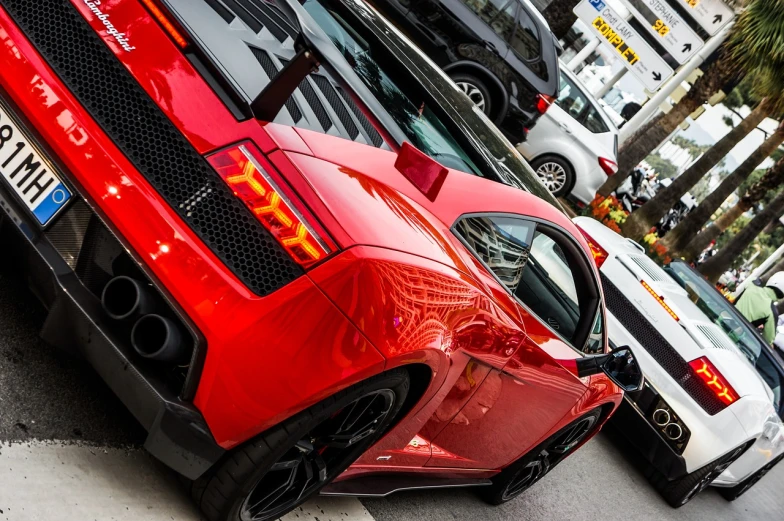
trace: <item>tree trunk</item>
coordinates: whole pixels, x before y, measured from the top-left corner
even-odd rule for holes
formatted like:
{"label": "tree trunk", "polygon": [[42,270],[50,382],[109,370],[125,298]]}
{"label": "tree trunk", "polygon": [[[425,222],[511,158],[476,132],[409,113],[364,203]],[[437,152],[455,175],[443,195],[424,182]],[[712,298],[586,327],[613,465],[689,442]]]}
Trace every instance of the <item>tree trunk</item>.
{"label": "tree trunk", "polygon": [[656,116],[641,127],[622,144],[618,156],[618,172],[609,178],[599,189],[598,194],[606,197],[616,189],[630,174],[634,167],[647,157],[653,149],[661,143],[692,113],[723,87],[736,74],[730,58],[721,57],[708,67],[704,74],[697,80],[689,91],[673,108],[669,113]]}
{"label": "tree trunk", "polygon": [[554,0],[541,12],[547,21],[551,31],[558,40],[562,39],[573,25],[578,18],[574,13],[573,9],[579,2],[579,0]]}
{"label": "tree trunk", "polygon": [[767,283],[767,282],[774,274],[779,272],[784,271],[784,258],[782,258],[760,277],[763,283]]}
{"label": "tree trunk", "polygon": [[715,255],[700,266],[699,271],[709,280],[715,283],[718,279],[732,264],[756,238],[768,223],[784,214],[784,191],[755,216],[749,224],[745,227],[723,248]]}
{"label": "tree trunk", "polygon": [[708,226],[689,242],[682,251],[670,253],[677,255],[685,260],[690,261],[695,259],[715,240],[734,223],[737,218],[750,209],[751,205],[746,205],[741,201],[735,205],[718,219]]}
{"label": "tree trunk", "polygon": [[696,247],[690,248],[690,244],[703,226],[725,201],[743,182],[784,140],[784,126],[780,125],[774,133],[756,150],[706,198],[700,205],[689,213],[684,220],[665,236],[663,243],[673,254],[680,255],[689,260],[693,259],[701,251],[696,251]]}
{"label": "tree trunk", "polygon": [[[750,114],[702,156],[687,170],[675,179],[671,185],[658,193],[648,202],[630,216],[624,224],[622,228],[627,237],[638,240],[643,236],[676,204],[679,199],[703,178],[708,171],[712,168],[769,115],[770,111],[768,102],[764,99]],[[667,238],[675,231],[668,233]]]}

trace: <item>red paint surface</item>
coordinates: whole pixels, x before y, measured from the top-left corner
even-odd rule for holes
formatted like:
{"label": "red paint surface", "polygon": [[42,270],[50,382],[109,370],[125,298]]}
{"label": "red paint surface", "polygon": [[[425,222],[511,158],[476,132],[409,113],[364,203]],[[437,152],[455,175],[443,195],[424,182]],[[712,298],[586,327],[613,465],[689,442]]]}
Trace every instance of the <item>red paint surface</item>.
{"label": "red paint surface", "polygon": [[[414,469],[457,476],[483,469],[478,475],[489,476],[572,419],[604,403],[618,404],[621,391],[602,376],[580,381],[560,365],[578,355],[529,315],[468,253],[450,231],[451,224],[463,213],[493,211],[531,215],[558,224],[587,246],[577,230],[561,212],[529,194],[451,170],[433,203],[394,168],[394,153],[298,129],[236,121],[139,3],[129,0],[106,0],[101,5],[137,48],[129,53],[108,38],[107,43],[148,93],[198,151],[206,153],[243,140],[253,140],[343,251],[294,282],[264,299],[254,295],[238,282],[156,193],[74,99],[6,15],[0,10],[0,66],[2,94],[24,115],[79,190],[186,313],[207,340],[207,357],[195,400],[218,443],[229,449],[298,411],[343,388],[388,368],[414,363],[427,366],[433,375],[425,394],[404,419],[345,474]],[[80,1],[72,0],[98,32],[105,30]]]}

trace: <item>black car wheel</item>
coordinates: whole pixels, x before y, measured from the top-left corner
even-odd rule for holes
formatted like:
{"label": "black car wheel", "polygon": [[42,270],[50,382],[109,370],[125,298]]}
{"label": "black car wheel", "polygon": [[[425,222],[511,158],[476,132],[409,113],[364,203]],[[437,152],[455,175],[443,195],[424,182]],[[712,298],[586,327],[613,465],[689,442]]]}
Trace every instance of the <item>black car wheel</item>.
{"label": "black car wheel", "polygon": [[742,495],[750,489],[775,466],[784,459],[784,455],[782,455],[777,458],[763,467],[743,481],[734,487],[722,488],[718,489],[719,493],[728,501],[733,501]]}
{"label": "black car wheel", "polygon": [[465,74],[456,74],[451,77],[462,92],[466,94],[477,107],[485,114],[491,116],[492,104],[489,90],[483,82],[477,78],[473,76]]}
{"label": "black car wheel", "polygon": [[717,460],[691,473],[671,481],[651,467],[650,481],[667,503],[674,508],[678,508],[686,504],[706,488],[735,461],[741,456],[748,446],[744,445],[733,450]]}
{"label": "black car wheel", "polygon": [[374,443],[385,432],[399,412],[406,398],[411,382],[406,370],[396,370],[382,374],[349,388],[298,414],[231,452],[217,469],[192,484],[192,495],[209,521],[265,521],[277,519],[304,502],[341,473]]}
{"label": "black car wheel", "polygon": [[485,501],[494,505],[499,505],[515,498],[541,479],[563,460],[584,440],[595,432],[600,415],[600,410],[595,410],[573,422],[529,452],[492,479],[493,485],[480,488],[480,493]]}
{"label": "black car wheel", "polygon": [[551,193],[556,197],[563,197],[570,193],[575,181],[574,171],[569,163],[560,157],[548,155],[537,158],[531,165],[536,174]]}

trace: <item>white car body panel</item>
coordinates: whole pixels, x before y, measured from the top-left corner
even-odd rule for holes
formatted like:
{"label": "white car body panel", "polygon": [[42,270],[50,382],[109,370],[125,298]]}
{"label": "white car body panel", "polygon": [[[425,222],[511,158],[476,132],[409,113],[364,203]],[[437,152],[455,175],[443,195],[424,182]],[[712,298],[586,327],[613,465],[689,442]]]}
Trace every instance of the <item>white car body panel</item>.
{"label": "white car body panel", "polygon": [[599,113],[609,129],[606,133],[594,134],[554,102],[548,110],[537,122],[525,141],[519,145],[518,149],[529,162],[545,155],[554,155],[562,157],[570,164],[575,175],[575,183],[570,193],[572,197],[585,204],[589,204],[594,198],[597,190],[608,178],[597,160],[601,157],[617,162],[615,147],[618,131],[612,119],[605,114],[602,107],[573,74],[561,68],[561,72],[580,88],[583,94]]}
{"label": "white car body panel", "polygon": [[[688,472],[693,472],[750,440],[757,441],[713,483],[719,486],[734,486],[779,455],[784,451],[784,428],[773,406],[773,393],[754,368],[723,330],[711,322],[688,297],[687,293],[659,267],[642,253],[639,246],[620,236],[593,219],[579,216],[574,222],[610,254],[600,270],[649,321],[657,330],[687,362],[703,356],[708,358],[741,398],[713,416],[709,415],[608,310],[608,334],[614,345],[631,345],[649,383],[680,417],[692,433],[683,455]],[[680,319],[676,321],[641,284],[641,279],[649,284]]]}

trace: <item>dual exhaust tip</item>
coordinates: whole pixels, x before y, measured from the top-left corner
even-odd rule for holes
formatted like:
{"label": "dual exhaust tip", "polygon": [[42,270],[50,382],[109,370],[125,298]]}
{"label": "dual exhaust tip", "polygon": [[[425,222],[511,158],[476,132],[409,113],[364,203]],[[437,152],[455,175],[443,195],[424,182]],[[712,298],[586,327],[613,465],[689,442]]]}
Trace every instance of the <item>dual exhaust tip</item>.
{"label": "dual exhaust tip", "polygon": [[662,431],[667,438],[673,441],[677,441],[683,436],[683,431],[680,425],[671,421],[672,419],[671,414],[665,409],[656,409],[652,416],[653,421]]}
{"label": "dual exhaust tip", "polygon": [[179,327],[171,320],[156,313],[158,307],[158,299],[144,282],[125,276],[119,276],[110,280],[104,288],[101,299],[104,312],[115,321],[133,322],[131,333],[131,343],[136,353],[145,358],[162,362],[175,362],[182,359],[185,354],[185,348]]}

